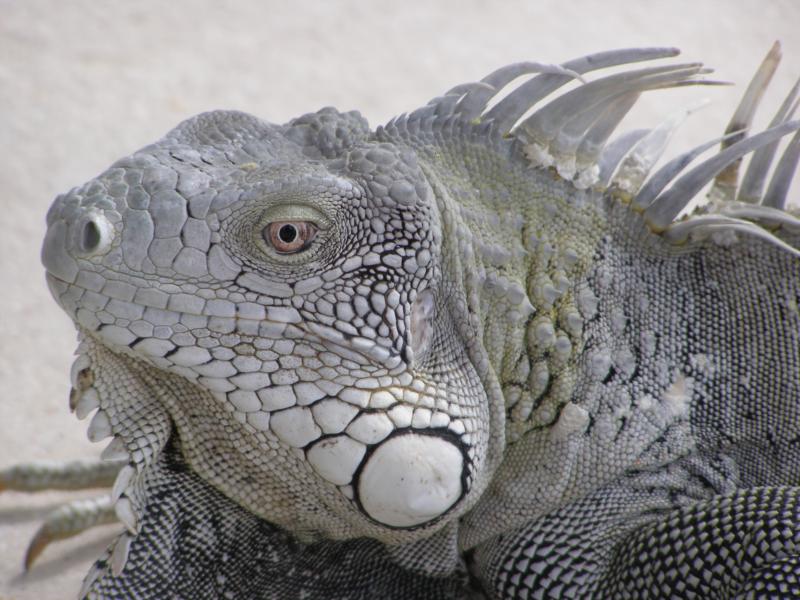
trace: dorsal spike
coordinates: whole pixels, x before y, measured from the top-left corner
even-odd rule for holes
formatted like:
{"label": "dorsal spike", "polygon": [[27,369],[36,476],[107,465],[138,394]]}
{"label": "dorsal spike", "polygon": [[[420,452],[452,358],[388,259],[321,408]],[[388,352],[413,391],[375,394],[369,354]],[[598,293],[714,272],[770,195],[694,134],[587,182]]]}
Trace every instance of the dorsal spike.
{"label": "dorsal spike", "polygon": [[[564,77],[568,79],[576,78],[582,81],[580,74],[559,65],[545,64],[531,61],[516,63],[499,68],[485,77],[477,84],[466,84],[476,86],[469,90],[460,103],[459,110],[466,119],[472,119],[479,116],[486,108],[489,101],[505,86],[522,76],[534,73],[546,73]],[[463,85],[454,88],[447,94],[464,87]]]}
{"label": "dorsal spike", "polygon": [[595,110],[604,111],[609,101],[625,93],[643,91],[652,87],[677,84],[703,71],[701,64],[687,64],[648,68],[620,73],[599,79],[566,93],[538,110],[514,129],[514,133],[529,142],[547,148],[565,124],[576,115],[591,113],[599,116]]}
{"label": "dorsal spike", "polygon": [[581,74],[571,69],[561,65],[527,61],[505,66],[495,71],[481,80],[498,90],[507,85],[520,76],[534,73],[564,76],[570,79],[576,79],[583,81]]}
{"label": "dorsal spike", "polygon": [[[723,142],[721,146],[721,151],[726,149],[745,137],[751,125],[756,110],[776,70],[781,58],[781,48],[780,43],[776,41],[760,65],[749,84],[725,131],[726,134],[736,131],[740,132],[738,136]],[[738,182],[738,172],[741,158],[729,164],[716,176],[708,197],[717,200],[734,200]]]}
{"label": "dorsal spike", "polygon": [[682,243],[686,241],[693,235],[699,235],[708,236],[718,232],[725,235],[729,235],[733,232],[738,232],[765,240],[772,244],[777,246],[795,256],[800,258],[800,251],[772,233],[755,223],[749,221],[723,215],[712,214],[710,215],[700,215],[684,221],[680,221],[672,224],[664,231],[664,236],[669,240],[675,243]]}
{"label": "dorsal spike", "polygon": [[[454,94],[449,95],[445,95],[433,98],[423,108],[430,110],[425,114],[433,114],[437,116],[446,116],[452,114],[455,106],[458,102],[461,96]],[[422,109],[417,109],[413,114]]]}
{"label": "dorsal spike", "polygon": [[769,229],[774,229],[780,227],[786,227],[795,230],[800,230],[800,217],[794,215],[782,209],[778,208],[742,203],[720,203],[716,205],[715,214],[718,214],[735,218],[747,220],[757,223]]}
{"label": "dorsal spike", "polygon": [[800,161],[800,130],[793,137],[786,149],[774,172],[770,185],[764,198],[763,205],[780,209],[785,209],[787,202],[788,192]]}
{"label": "dorsal spike", "polygon": [[[737,199],[742,202],[759,203],[761,199],[766,179],[779,144],[778,139],[774,142],[763,146],[753,153],[747,170],[741,182]],[[800,104],[797,100],[800,89],[800,80],[799,78],[781,105],[768,127],[771,128],[791,119]]]}
{"label": "dorsal spike", "polygon": [[704,102],[695,106],[675,112],[652,130],[637,143],[624,158],[611,184],[632,198],[638,192],[653,166],[658,162],[674,132],[691,112],[706,104]]}
{"label": "dorsal spike", "polygon": [[465,95],[460,102],[459,110],[465,119],[475,119],[485,110],[488,103],[499,91],[503,87],[507,85],[517,78],[531,72],[527,68],[528,62],[518,62],[497,69],[482,79],[479,83],[480,87],[477,87]]}
{"label": "dorsal spike", "polygon": [[647,129],[636,129],[624,133],[604,148],[598,163],[599,169],[598,180],[598,184],[604,188],[608,187],[611,178],[619,164],[631,149],[637,143],[651,131]]}
{"label": "dorsal spike", "polygon": [[[639,94],[635,92],[612,97],[588,110],[580,112],[567,119],[550,144],[548,150],[554,157],[555,165],[560,176],[566,179],[573,179],[578,169],[577,162],[577,151],[588,130],[612,108],[619,110],[624,109],[624,113],[618,116],[620,120],[632,106]],[[580,187],[586,187],[595,181],[586,180],[579,183],[574,181]],[[585,164],[584,168],[594,166]]]}
{"label": "dorsal spike", "polygon": [[632,203],[633,207],[640,210],[646,209],[655,199],[660,192],[687,166],[701,154],[728,138],[738,135],[740,132],[732,132],[695,147],[689,151],[682,154],[668,162],[646,181],[637,194]]}
{"label": "dorsal spike", "polygon": [[[492,86],[482,82],[477,82],[469,85],[474,86],[460,99],[458,111],[468,120],[475,119],[485,108],[486,104],[498,91]],[[456,86],[454,90],[462,86]]]}
{"label": "dorsal spike", "polygon": [[[564,75],[542,74],[523,84],[485,113],[484,118],[490,118],[496,121],[501,131],[508,131],[525,112],[537,102],[573,79]],[[655,59],[676,56],[680,52],[674,48],[641,48],[637,49],[623,49],[599,53],[578,58],[562,64],[563,68],[581,74],[609,67]]]}
{"label": "dorsal spike", "polygon": [[589,168],[596,165],[606,143],[620,122],[628,113],[640,96],[640,92],[632,92],[624,95],[615,100],[586,132],[576,151],[576,165],[579,170]]}
{"label": "dorsal spike", "polygon": [[664,230],[700,190],[705,185],[723,169],[732,162],[759,147],[780,138],[785,135],[800,129],[800,121],[791,121],[740,141],[705,161],[685,174],[672,185],[669,189],[658,196],[645,211],[645,217],[653,228],[658,231]]}
{"label": "dorsal spike", "polygon": [[456,85],[445,93],[444,96],[450,96],[454,95],[461,96],[478,90],[489,89],[495,89],[482,82],[469,82]]}
{"label": "dorsal spike", "polygon": [[435,114],[438,116],[445,116],[453,114],[455,108],[461,98],[461,96],[457,94],[451,94],[434,99],[429,104],[435,107]]}
{"label": "dorsal spike", "polygon": [[744,138],[752,123],[753,118],[763,96],[777,68],[782,56],[780,43],[776,41],[763,60],[750,82],[725,131],[726,134],[736,131],[742,132],[739,138],[733,138],[722,143],[721,147],[722,151]]}
{"label": "dorsal spike", "polygon": [[584,56],[562,63],[564,68],[583,74],[589,72],[612,66],[642,62],[662,58],[670,58],[680,55],[680,49],[673,47],[650,47],[648,48],[626,48],[606,51]]}

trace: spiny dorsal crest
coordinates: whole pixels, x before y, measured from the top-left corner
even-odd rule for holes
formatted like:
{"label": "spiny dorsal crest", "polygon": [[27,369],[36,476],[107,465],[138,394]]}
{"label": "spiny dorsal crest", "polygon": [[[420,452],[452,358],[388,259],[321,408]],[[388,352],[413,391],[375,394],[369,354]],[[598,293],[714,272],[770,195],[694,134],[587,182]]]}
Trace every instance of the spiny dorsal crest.
{"label": "spiny dorsal crest", "polygon": [[[630,203],[652,230],[677,243],[716,234],[746,233],[764,238],[796,254],[800,253],[776,231],[781,227],[790,232],[800,229],[800,219],[786,211],[788,192],[800,158],[800,120],[791,120],[799,104],[800,80],[790,91],[766,131],[750,136],[749,131],[755,110],[780,60],[780,44],[776,41],[756,73],[723,136],[681,154],[654,170],[673,132],[695,107],[680,111],[652,129],[628,131],[608,141],[643,91],[691,85],[718,85],[722,83],[701,78],[712,71],[699,63],[674,64],[632,69],[591,80],[582,76],[602,69],[676,56],[680,51],[673,48],[622,49],[590,55],[556,65],[527,62],[508,65],[493,72],[478,82],[459,85],[419,110],[392,120],[385,129],[394,134],[434,143],[451,138],[482,138],[501,152],[534,168],[549,168],[579,189],[593,188]],[[675,221],[704,187],[712,182],[709,204],[685,219]],[[683,173],[690,163],[719,143],[721,152]],[[782,137],[793,136],[769,176]],[[753,154],[739,186],[738,168],[743,156]],[[581,84],[550,100],[550,95],[574,80]],[[537,74],[497,100],[519,77]]]}

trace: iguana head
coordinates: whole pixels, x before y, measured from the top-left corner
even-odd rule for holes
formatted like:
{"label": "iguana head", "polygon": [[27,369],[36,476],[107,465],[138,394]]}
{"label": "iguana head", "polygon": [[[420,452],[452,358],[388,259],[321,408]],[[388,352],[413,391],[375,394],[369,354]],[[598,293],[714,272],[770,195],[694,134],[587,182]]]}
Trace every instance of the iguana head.
{"label": "iguana head", "polygon": [[[433,527],[465,506],[484,463],[489,441],[486,393],[480,379],[464,294],[448,288],[441,218],[437,201],[411,150],[372,140],[362,117],[326,109],[279,127],[236,112],[212,112],[188,120],[158,142],[117,163],[94,180],[58,198],[51,209],[42,256],[52,293],[92,343],[133,359],[174,378],[223,408],[218,428],[211,434],[177,428],[183,447],[213,443],[205,438],[230,438],[220,447],[249,449],[234,461],[261,477],[262,497],[235,498],[280,523],[288,522],[277,507],[298,502],[290,512],[317,514],[309,528],[324,529],[326,520],[338,523],[327,533],[347,531],[386,537],[401,530]],[[199,464],[196,469],[214,480],[213,465]]]}

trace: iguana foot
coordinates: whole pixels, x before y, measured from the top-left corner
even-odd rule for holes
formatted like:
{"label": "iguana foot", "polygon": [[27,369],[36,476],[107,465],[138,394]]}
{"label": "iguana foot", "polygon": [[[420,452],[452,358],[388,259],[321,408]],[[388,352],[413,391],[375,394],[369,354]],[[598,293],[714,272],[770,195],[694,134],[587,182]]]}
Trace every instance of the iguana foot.
{"label": "iguana foot", "polygon": [[[61,463],[53,462],[33,462],[13,466],[0,471],[0,491],[11,490],[25,492],[33,492],[49,490],[75,490],[111,487],[123,463],[116,461],[81,460]],[[118,521],[108,495],[94,498],[74,500],[49,513],[31,541],[26,552],[24,565],[28,571],[39,556],[50,543],[77,535],[96,526]]]}
{"label": "iguana foot", "polygon": [[24,563],[25,570],[29,570],[35,561],[50,543],[72,537],[99,525],[111,524],[118,521],[112,504],[108,495],[94,498],[76,500],[68,503],[49,513],[29,544],[26,553]]}

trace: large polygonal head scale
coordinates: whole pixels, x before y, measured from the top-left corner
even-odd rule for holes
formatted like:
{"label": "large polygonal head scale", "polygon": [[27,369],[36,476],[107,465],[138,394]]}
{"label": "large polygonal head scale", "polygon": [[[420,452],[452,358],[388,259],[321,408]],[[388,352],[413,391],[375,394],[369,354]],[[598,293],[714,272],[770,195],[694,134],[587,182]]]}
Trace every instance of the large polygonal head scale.
{"label": "large polygonal head scale", "polygon": [[[175,414],[190,411],[179,399],[170,408],[189,462],[207,444],[242,454],[226,460],[258,480],[255,490],[225,492],[270,521],[338,536],[358,534],[388,539],[443,524],[443,517],[464,511],[484,464],[489,439],[486,396],[460,332],[468,320],[463,297],[443,283],[442,232],[438,202],[410,149],[373,141],[361,116],[325,109],[280,127],[237,112],[211,112],[188,120],[160,141],[120,161],[96,179],[57,199],[48,216],[48,231],[42,254],[52,293],[93,343],[147,364],[149,369],[171,379],[182,378],[201,400],[214,403],[222,419],[215,431],[198,431]],[[224,476],[201,458],[191,466],[214,483]]]}

